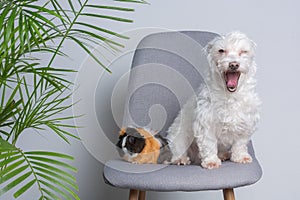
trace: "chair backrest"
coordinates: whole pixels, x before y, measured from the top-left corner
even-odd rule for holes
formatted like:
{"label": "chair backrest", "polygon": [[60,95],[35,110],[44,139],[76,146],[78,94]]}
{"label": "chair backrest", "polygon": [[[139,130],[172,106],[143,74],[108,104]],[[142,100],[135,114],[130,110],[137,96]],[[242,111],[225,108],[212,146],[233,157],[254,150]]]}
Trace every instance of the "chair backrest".
{"label": "chair backrest", "polygon": [[167,32],[152,34],[144,38],[139,44],[135,52],[133,59],[128,88],[128,94],[124,113],[123,126],[134,125],[140,127],[144,127],[159,131],[161,135],[165,135],[166,131],[171,124],[181,108],[189,97],[194,93],[203,81],[203,75],[209,66],[208,65],[206,56],[203,50],[207,43],[218,35],[210,32],[192,31],[184,31],[180,32]]}

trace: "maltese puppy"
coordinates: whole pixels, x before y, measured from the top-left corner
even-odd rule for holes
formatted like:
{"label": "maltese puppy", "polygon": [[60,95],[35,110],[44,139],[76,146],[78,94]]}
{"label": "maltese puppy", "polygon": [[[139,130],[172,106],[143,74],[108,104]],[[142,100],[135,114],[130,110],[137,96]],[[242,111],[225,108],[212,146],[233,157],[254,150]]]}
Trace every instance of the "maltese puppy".
{"label": "maltese puppy", "polygon": [[205,79],[206,84],[201,85],[196,95],[192,96],[183,107],[168,130],[167,138],[173,155],[172,162],[176,164],[201,164],[202,167],[209,169],[217,168],[221,165],[221,161],[229,159],[234,162],[241,163],[248,163],[252,162],[252,156],[248,153],[247,144],[249,143],[251,135],[255,132],[257,123],[259,119],[259,111],[261,103],[256,92],[256,81],[255,77],[256,69],[254,58],[255,43],[244,34],[240,32],[236,31],[223,36],[217,37],[213,41],[209,42],[205,49],[210,66]]}

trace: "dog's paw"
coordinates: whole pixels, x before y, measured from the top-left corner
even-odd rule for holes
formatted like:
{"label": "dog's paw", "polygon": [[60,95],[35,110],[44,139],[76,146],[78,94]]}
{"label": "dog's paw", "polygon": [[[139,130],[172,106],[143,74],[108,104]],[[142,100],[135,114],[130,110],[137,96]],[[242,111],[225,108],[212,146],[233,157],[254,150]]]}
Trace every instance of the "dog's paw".
{"label": "dog's paw", "polygon": [[201,165],[203,168],[210,169],[215,169],[220,167],[221,165],[221,160],[217,157],[212,157],[214,158],[210,158],[204,159],[202,160]]}
{"label": "dog's paw", "polygon": [[191,163],[190,158],[187,156],[183,156],[185,157],[182,157],[178,159],[176,159],[175,161],[171,162],[176,165],[190,165]]}
{"label": "dog's paw", "polygon": [[250,163],[252,162],[252,158],[248,153],[244,153],[242,154],[232,154],[231,159],[231,161],[238,163],[244,163],[242,164]]}

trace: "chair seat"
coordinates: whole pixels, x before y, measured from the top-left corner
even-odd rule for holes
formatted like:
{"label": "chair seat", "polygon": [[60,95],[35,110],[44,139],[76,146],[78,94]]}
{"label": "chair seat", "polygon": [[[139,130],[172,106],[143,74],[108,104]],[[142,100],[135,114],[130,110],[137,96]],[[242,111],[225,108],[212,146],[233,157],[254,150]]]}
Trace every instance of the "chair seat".
{"label": "chair seat", "polygon": [[254,155],[254,152],[251,145],[249,145],[250,154],[253,156],[253,162],[249,164],[239,164],[228,161],[222,162],[220,169],[208,170],[196,165],[180,166],[175,165],[149,164],[133,164],[120,160],[111,160],[106,163],[104,169],[104,178],[107,183],[113,186],[123,188],[130,188],[149,191],[191,191],[214,190],[229,188],[234,188],[253,184],[261,178],[262,174],[262,170],[257,160]]}

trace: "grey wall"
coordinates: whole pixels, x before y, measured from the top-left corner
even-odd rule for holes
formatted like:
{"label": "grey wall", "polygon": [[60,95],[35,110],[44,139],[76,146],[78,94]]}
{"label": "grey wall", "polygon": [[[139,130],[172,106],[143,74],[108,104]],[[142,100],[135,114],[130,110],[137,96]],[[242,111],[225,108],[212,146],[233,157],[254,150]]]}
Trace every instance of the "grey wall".
{"label": "grey wall", "polygon": [[[127,76],[120,78],[128,69],[132,54],[130,53],[139,38],[146,33],[158,31],[162,29],[179,30],[205,30],[223,33],[234,30],[239,30],[246,33],[258,44],[257,51],[258,77],[258,91],[263,101],[263,109],[259,129],[253,138],[257,156],[261,163],[264,171],[263,180],[252,186],[235,190],[237,199],[249,200],[256,199],[300,199],[299,180],[300,176],[298,152],[300,152],[299,137],[300,129],[298,125],[300,109],[299,104],[300,100],[298,75],[300,71],[299,61],[300,31],[299,21],[300,17],[299,6],[299,1],[293,0],[280,1],[276,0],[250,0],[240,1],[236,0],[226,1],[212,0],[208,1],[190,0],[181,1],[177,0],[148,0],[152,5],[132,5],[137,9],[134,14],[125,14],[121,15],[131,17],[136,21],[131,25],[108,22],[96,22],[116,30],[126,32],[133,38],[132,42],[127,41],[126,53],[117,55],[122,59],[112,58],[113,75],[103,74],[101,69],[95,67],[92,61],[83,59],[87,56],[72,44],[67,43],[65,47],[74,59],[58,59],[57,64],[72,66],[80,71],[77,78],[73,76],[69,77],[77,84],[74,99],[83,99],[74,110],[75,113],[88,113],[85,117],[75,122],[84,125],[86,129],[79,130],[79,135],[83,138],[83,142],[76,141],[70,146],[66,146],[56,137],[46,134],[39,137],[32,143],[33,133],[26,134],[21,144],[26,149],[53,149],[75,155],[78,171],[77,178],[80,190],[79,194],[82,200],[117,199],[127,199],[127,191],[110,187],[103,183],[102,174],[103,162],[116,155],[112,153],[113,145],[109,140],[114,140],[115,136],[107,135],[101,135],[99,127],[103,127],[106,134],[110,127],[113,131],[121,118],[118,112],[122,110],[121,104]],[[151,192],[147,195],[149,200],[160,199],[170,200],[189,199],[222,199],[221,192],[175,193],[161,193]],[[113,101],[115,114],[107,116],[109,105],[100,105],[112,95],[110,85],[121,80],[115,89],[117,100]],[[27,200],[32,200],[37,191],[25,195],[22,199]],[[3,199],[11,199],[4,195]],[[159,27],[152,29],[147,29],[150,27]],[[112,3],[107,0],[103,3]],[[111,121],[107,119],[116,119]]]}

